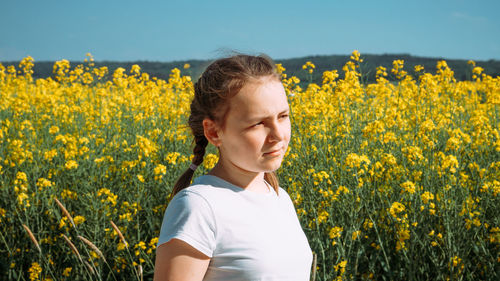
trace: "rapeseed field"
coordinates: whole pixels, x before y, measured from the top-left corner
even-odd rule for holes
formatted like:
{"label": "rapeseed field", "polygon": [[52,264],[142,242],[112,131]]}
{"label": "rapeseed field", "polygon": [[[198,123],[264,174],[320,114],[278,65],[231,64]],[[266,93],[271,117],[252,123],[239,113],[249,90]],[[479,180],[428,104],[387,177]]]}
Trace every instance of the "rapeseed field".
{"label": "rapeseed field", "polygon": [[[363,83],[360,67],[364,60],[355,50],[342,70],[324,71],[322,84],[302,83],[295,77],[288,77],[283,66],[278,65],[291,106],[292,134],[289,150],[278,173],[280,184],[291,195],[300,220],[316,258],[313,270],[315,280],[498,280],[500,276],[500,78],[485,75],[481,67],[469,60],[472,80],[457,81],[445,61],[438,62],[433,74],[419,65],[409,74],[401,60],[394,61],[392,69],[377,67],[376,83]],[[84,64],[72,67],[67,60],[55,62],[53,78],[33,80],[32,76],[34,61],[31,57],[24,58],[17,68],[0,66],[0,275],[2,280],[151,280],[153,274],[156,243],[169,193],[177,177],[189,166],[193,146],[187,121],[193,90],[192,78],[183,74],[190,66],[172,70],[168,81],[152,78],[137,65],[110,73],[106,67],[95,67],[92,56],[88,54]],[[218,159],[215,149],[209,148],[199,175],[213,167]],[[308,61],[302,69],[312,75],[316,66]]]}

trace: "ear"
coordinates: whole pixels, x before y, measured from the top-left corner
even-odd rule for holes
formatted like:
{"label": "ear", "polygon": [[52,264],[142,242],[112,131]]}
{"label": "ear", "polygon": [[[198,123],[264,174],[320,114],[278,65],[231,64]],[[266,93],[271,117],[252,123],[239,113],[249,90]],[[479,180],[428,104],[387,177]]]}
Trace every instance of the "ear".
{"label": "ear", "polygon": [[220,145],[221,141],[219,135],[219,128],[215,121],[212,120],[208,118],[205,118],[202,123],[203,125],[204,130],[204,134],[207,140],[212,144],[217,147]]}

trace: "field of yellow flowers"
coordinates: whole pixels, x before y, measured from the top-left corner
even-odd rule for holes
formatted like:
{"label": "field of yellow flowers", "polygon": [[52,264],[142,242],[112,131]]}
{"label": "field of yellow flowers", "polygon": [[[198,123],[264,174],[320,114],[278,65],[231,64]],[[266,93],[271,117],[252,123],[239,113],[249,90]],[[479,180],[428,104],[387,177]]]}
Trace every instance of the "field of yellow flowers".
{"label": "field of yellow flowers", "polygon": [[[377,68],[377,83],[362,84],[361,55],[355,51],[343,69],[342,80],[337,70],[323,72],[323,84],[299,84],[297,77],[287,77],[282,66],[278,65],[292,109],[292,137],[289,151],[278,174],[283,188],[289,192],[317,260],[314,270],[315,280],[479,280],[498,280],[500,269],[500,78],[483,75],[483,69],[470,60],[471,81],[456,81],[445,61],[438,62],[434,75],[417,65],[414,77],[405,70],[403,61],[395,60],[392,69]],[[33,80],[32,75],[34,60],[29,56],[21,61],[18,68],[0,66],[0,274],[2,280],[150,280],[153,274],[155,247],[169,193],[175,180],[190,163],[192,142],[186,122],[194,86],[191,78],[175,68],[167,81],[151,78],[136,65],[128,70],[121,68],[110,74],[106,67],[95,67],[89,54],[84,64],[72,67],[66,59],[55,63],[53,78]],[[211,147],[199,174],[206,172],[219,158]],[[303,66],[305,72],[313,73],[315,65],[308,63]]]}

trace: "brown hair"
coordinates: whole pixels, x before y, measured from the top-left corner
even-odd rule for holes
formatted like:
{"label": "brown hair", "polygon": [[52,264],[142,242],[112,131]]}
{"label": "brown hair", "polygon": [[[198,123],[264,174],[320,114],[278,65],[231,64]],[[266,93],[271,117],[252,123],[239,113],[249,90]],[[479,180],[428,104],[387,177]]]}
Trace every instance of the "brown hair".
{"label": "brown hair", "polygon": [[[281,81],[281,76],[277,73],[275,65],[271,58],[265,55],[252,56],[250,55],[239,54],[230,57],[218,59],[209,65],[198,80],[194,85],[194,97],[190,105],[191,112],[188,120],[188,124],[191,129],[194,139],[195,146],[193,150],[194,156],[192,163],[199,166],[203,161],[206,146],[209,144],[204,134],[203,119],[208,118],[218,123],[223,127],[225,122],[226,116],[229,110],[229,100],[241,90],[245,84],[259,79],[263,77],[270,76]],[[192,169],[188,168],[177,180],[172,191],[171,198],[180,191],[190,185],[194,172]],[[279,185],[278,178],[274,172],[266,172],[264,178],[273,188],[277,194]]]}

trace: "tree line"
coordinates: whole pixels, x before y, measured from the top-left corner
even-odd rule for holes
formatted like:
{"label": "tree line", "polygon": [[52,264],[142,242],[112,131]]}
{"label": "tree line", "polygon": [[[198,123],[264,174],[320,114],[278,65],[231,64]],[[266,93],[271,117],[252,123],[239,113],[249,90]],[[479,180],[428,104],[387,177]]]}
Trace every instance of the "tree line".
{"label": "tree line", "polygon": [[[436,65],[438,61],[445,60],[450,68],[454,71],[455,78],[460,81],[471,79],[472,73],[472,65],[468,64],[468,60],[458,59],[433,58],[413,56],[409,54],[385,54],[379,55],[367,54],[360,57],[364,60],[360,65],[360,70],[363,76],[363,82],[374,82],[376,70],[377,66],[384,66],[387,70],[389,81],[397,80],[390,73],[393,60],[403,60],[405,65],[404,68],[409,74],[415,76],[414,67],[419,64],[424,67],[425,72],[436,73]],[[322,81],[322,72],[330,70],[338,70],[341,79],[343,75],[342,67],[350,60],[350,55],[318,55],[296,58],[274,60],[277,63],[281,63],[286,69],[285,73],[289,76],[297,76],[302,82],[312,82],[320,84]],[[156,77],[159,79],[168,79],[170,73],[172,69],[177,68],[181,70],[184,75],[189,75],[195,80],[198,78],[206,66],[210,64],[211,60],[185,60],[183,61],[162,62],[152,61],[129,61],[125,62],[113,61],[99,61],[95,62],[95,67],[107,66],[111,75],[118,67],[125,68],[128,72],[134,64],[140,65],[142,73],[147,73],[152,77]],[[53,71],[54,60],[35,62],[33,78],[46,78],[54,76]],[[500,60],[489,60],[487,61],[476,61],[476,66],[480,66],[484,69],[484,73],[494,77],[500,76]],[[314,72],[310,74],[301,67],[308,61],[312,62],[315,66]],[[17,67],[19,62],[10,61],[1,63],[5,66],[13,65]],[[71,62],[72,68],[80,64],[86,64],[82,62]],[[188,69],[183,69],[186,64],[190,65]]]}

